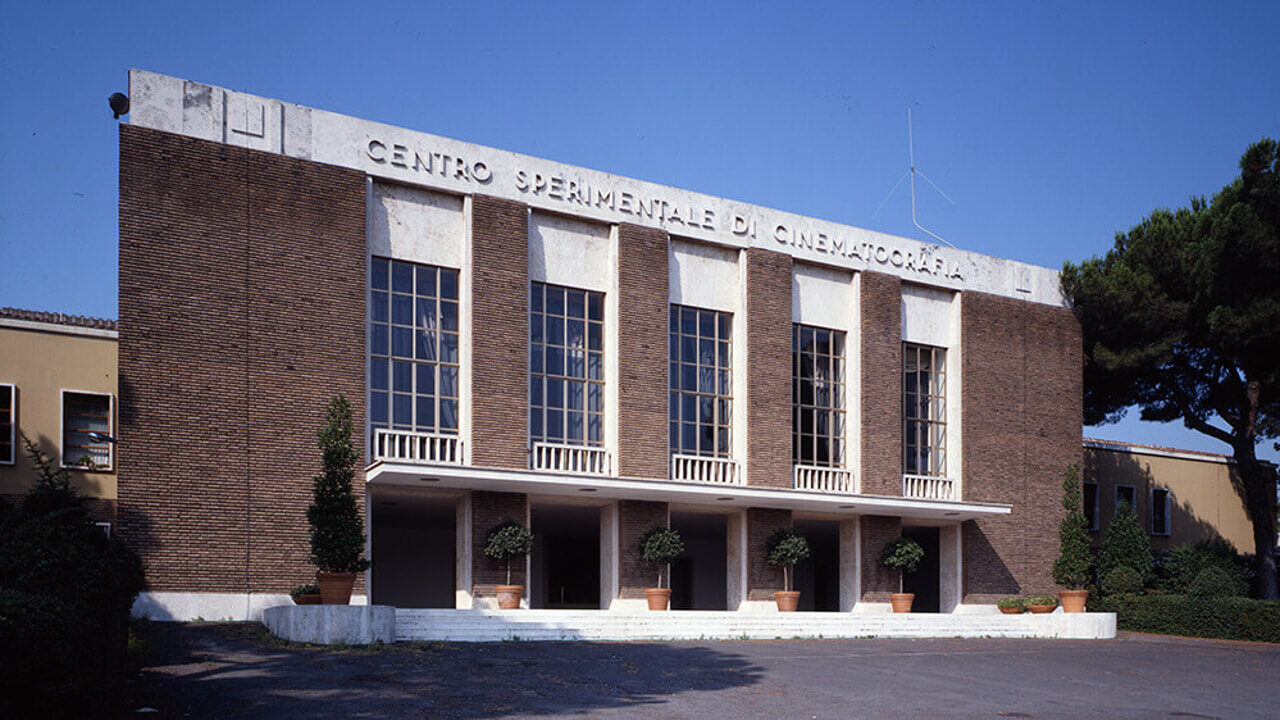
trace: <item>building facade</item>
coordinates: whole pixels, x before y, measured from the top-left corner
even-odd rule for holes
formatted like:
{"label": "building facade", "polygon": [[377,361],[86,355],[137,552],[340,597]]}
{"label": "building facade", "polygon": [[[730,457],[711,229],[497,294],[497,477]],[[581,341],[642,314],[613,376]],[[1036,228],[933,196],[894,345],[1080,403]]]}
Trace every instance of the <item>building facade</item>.
{"label": "building facade", "polygon": [[658,571],[639,560],[639,539],[656,525],[680,529],[687,551],[672,567],[674,608],[768,611],[783,574],[765,562],[764,540],[780,528],[801,528],[815,553],[795,574],[805,610],[883,612],[899,582],[876,562],[884,543],[904,533],[920,539],[930,559],[904,583],[923,611],[987,610],[999,596],[1051,590],[1063,468],[1081,460],[1080,332],[1051,270],[853,228],[140,71],[132,71],[130,121],[120,127],[120,529],[145,559],[151,588],[139,605],[154,617],[253,615],[309,575],[305,510],[319,459],[315,436],[329,398],[342,393],[354,405],[368,464],[357,481],[373,565],[356,587],[363,601],[407,607],[486,607],[504,573],[480,551],[490,528],[512,518],[534,531],[535,551],[514,573],[530,607],[624,609],[640,606]]}
{"label": "building facade", "polygon": [[6,307],[0,309],[0,501],[16,502],[36,484],[37,472],[21,441],[23,434],[52,461],[54,468],[67,468],[73,488],[84,498],[93,517],[109,532],[115,519],[117,495],[115,451],[110,440],[118,424],[117,379],[117,333],[115,321]]}
{"label": "building facade", "polygon": [[1241,553],[1254,553],[1253,527],[1238,487],[1240,481],[1234,461],[1229,455],[1085,438],[1083,471],[1085,512],[1095,544],[1100,544],[1111,521],[1122,504],[1130,506],[1149,534],[1153,551],[1167,550],[1181,544],[1226,539]]}

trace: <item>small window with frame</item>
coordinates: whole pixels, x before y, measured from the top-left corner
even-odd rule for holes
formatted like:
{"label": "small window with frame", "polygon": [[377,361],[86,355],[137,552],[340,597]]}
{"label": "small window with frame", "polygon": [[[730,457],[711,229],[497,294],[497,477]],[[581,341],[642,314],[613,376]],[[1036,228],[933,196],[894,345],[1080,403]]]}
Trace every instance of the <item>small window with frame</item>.
{"label": "small window with frame", "polygon": [[1130,512],[1136,513],[1136,490],[1135,486],[1129,485],[1115,485],[1114,510],[1115,514],[1119,513],[1122,506],[1127,505]]}
{"label": "small window with frame", "polygon": [[110,438],[113,433],[113,396],[107,393],[67,390],[62,390],[62,434],[61,467],[91,471],[110,471],[113,467],[113,451]]}
{"label": "small window with frame", "polygon": [[1150,533],[1155,536],[1168,536],[1170,532],[1170,494],[1167,488],[1151,488],[1150,495]]}
{"label": "small window with frame", "polygon": [[10,383],[0,383],[0,465],[14,465],[16,456],[16,386]]}
{"label": "small window with frame", "polygon": [[1088,522],[1088,530],[1096,532],[1099,528],[1098,495],[1098,484],[1094,482],[1085,482],[1083,485],[1083,511]]}

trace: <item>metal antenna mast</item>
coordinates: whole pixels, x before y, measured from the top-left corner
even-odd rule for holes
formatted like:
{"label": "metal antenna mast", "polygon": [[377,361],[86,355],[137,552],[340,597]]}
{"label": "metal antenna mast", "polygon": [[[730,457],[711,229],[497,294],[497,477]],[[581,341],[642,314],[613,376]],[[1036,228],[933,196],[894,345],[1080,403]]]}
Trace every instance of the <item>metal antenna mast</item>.
{"label": "metal antenna mast", "polygon": [[883,205],[901,184],[904,179],[910,178],[911,208],[911,217],[913,225],[921,231],[940,242],[950,247],[955,248],[953,244],[919,224],[916,215],[916,188],[915,179],[917,174],[922,178],[950,203],[954,205],[954,201],[921,171],[916,168],[914,162],[913,132],[912,125],[911,110],[908,106],[909,167],[907,171],[902,175],[882,201],[873,215],[877,214]]}

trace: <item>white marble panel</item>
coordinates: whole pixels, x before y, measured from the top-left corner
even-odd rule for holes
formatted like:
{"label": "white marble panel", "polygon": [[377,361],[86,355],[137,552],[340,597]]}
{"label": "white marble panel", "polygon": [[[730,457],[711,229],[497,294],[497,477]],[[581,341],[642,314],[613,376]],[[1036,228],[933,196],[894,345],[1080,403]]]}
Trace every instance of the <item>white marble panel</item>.
{"label": "white marble panel", "polygon": [[458,197],[414,188],[374,182],[368,209],[367,227],[369,250],[372,255],[459,269],[462,263],[463,245],[466,231],[463,212],[463,200]]}
{"label": "white marble panel", "polygon": [[738,312],[740,292],[737,250],[674,239],[669,242],[669,291],[671,302],[700,308],[732,312]]}
{"label": "white marble panel", "polygon": [[610,225],[586,222],[562,216],[538,212],[530,214],[528,255],[530,280],[601,292],[609,291],[610,267]]}
{"label": "white marble panel", "polygon": [[954,292],[903,283],[901,297],[902,337],[905,342],[917,343],[941,347],[950,347],[953,343],[953,316],[951,305]]}
{"label": "white marble panel", "polygon": [[849,332],[856,321],[853,288],[853,272],[807,264],[797,263],[793,265],[792,280],[792,306],[793,322]]}

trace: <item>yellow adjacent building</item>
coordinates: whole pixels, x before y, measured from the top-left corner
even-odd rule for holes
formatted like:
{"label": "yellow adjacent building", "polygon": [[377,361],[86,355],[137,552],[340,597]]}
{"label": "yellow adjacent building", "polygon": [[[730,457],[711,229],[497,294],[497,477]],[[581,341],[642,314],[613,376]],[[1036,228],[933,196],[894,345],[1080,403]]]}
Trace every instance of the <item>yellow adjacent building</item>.
{"label": "yellow adjacent building", "polygon": [[13,500],[27,492],[35,482],[35,468],[24,450],[20,435],[25,434],[56,463],[69,469],[74,489],[89,499],[93,514],[104,523],[114,522],[117,490],[113,439],[117,432],[117,334],[116,321],[0,307],[0,499]]}

